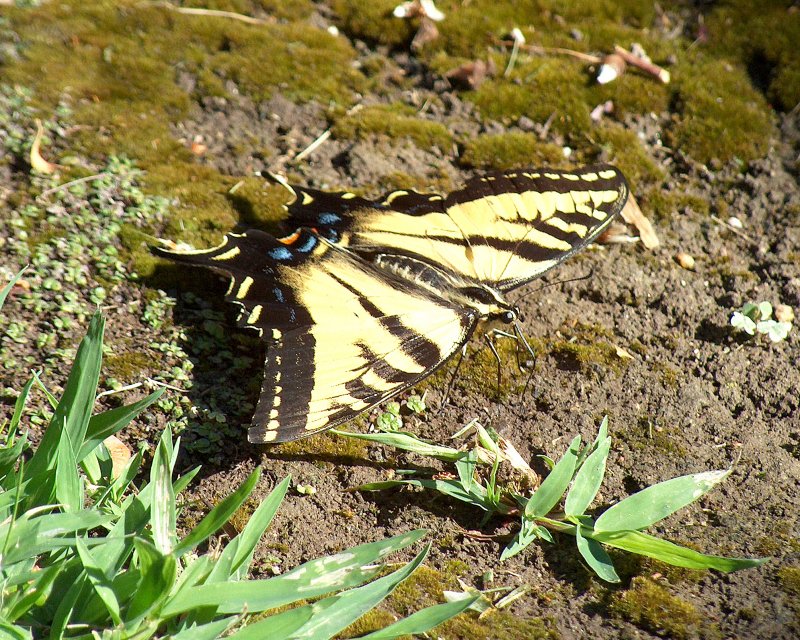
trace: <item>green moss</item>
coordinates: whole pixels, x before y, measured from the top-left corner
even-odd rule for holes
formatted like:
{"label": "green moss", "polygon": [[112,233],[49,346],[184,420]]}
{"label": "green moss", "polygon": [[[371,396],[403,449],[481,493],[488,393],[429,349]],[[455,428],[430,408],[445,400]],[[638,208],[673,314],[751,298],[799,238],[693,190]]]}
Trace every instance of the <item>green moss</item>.
{"label": "green moss", "polygon": [[649,416],[640,416],[636,425],[618,433],[617,437],[628,445],[632,450],[656,450],[673,457],[685,457],[687,453],[686,449],[679,443],[678,439],[680,432],[677,427],[654,427],[653,422]]}
{"label": "green moss", "polygon": [[635,131],[630,130],[617,123],[606,123],[592,130],[591,137],[599,147],[599,155],[602,160],[613,163],[621,170],[629,182],[632,193],[637,194],[644,185],[652,184],[664,179],[665,173],[656,163],[650,155]]}
{"label": "green moss", "polygon": [[449,175],[442,168],[436,177],[431,178],[419,175],[414,176],[401,172],[395,172],[382,176],[376,184],[368,189],[373,193],[385,193],[400,189],[411,189],[416,190],[422,193],[435,193],[444,194],[453,190],[454,185]]}
{"label": "green moss", "polygon": [[537,135],[521,132],[511,132],[495,135],[482,134],[467,142],[461,157],[461,163],[466,166],[478,168],[509,169],[517,167],[542,166],[554,166],[563,165],[565,161],[562,149],[555,144],[541,142]]}
{"label": "green moss", "polygon": [[[515,640],[522,638],[533,640],[556,640],[560,637],[552,620],[537,618],[524,618],[500,609],[480,618],[473,614],[463,614],[438,626],[435,633],[436,637],[448,640],[467,638],[471,640]],[[450,562],[443,572],[422,565],[410,578],[399,585],[387,602],[388,607],[402,615],[408,615],[421,608],[442,602],[444,589],[460,590],[456,577],[461,573],[461,563],[454,565]]]}
{"label": "green moss", "polygon": [[[672,219],[677,215],[688,211],[705,216],[711,214],[711,207],[707,199],[693,194],[684,192],[666,191],[657,185],[645,189],[637,193],[637,200],[644,211],[652,215],[655,220],[666,221]],[[723,217],[718,213],[718,217]]]}
{"label": "green moss", "polygon": [[103,361],[104,369],[105,374],[121,380],[128,381],[132,380],[143,371],[149,371],[152,365],[153,361],[152,355],[141,351],[106,356]]}
{"label": "green moss", "polygon": [[337,22],[340,29],[352,37],[374,43],[378,43],[398,47],[408,45],[416,32],[416,28],[411,21],[395,18],[392,13],[397,4],[396,0],[331,0],[330,4],[337,18]]}
{"label": "green moss", "polygon": [[630,588],[615,595],[609,607],[609,613],[613,616],[626,620],[649,632],[680,640],[701,634],[705,637],[709,633],[702,633],[710,630],[704,618],[692,604],[672,594],[663,586],[648,578],[637,577],[632,580]]}
{"label": "green moss", "polygon": [[[366,613],[355,622],[344,629],[336,638],[358,638],[367,634],[378,630],[390,625],[397,621],[397,617],[382,609],[372,609]],[[412,639],[412,636],[400,636],[400,640]]]}
{"label": "green moss", "polygon": [[794,627],[800,627],[800,567],[796,566],[783,567],[778,572],[778,576],[780,588],[789,598],[787,604],[795,613]]}
{"label": "green moss", "polygon": [[[325,462],[335,462],[348,461],[352,464],[368,459],[367,449],[369,445],[367,441],[324,433],[316,437],[292,441],[269,447],[267,451],[276,458],[291,457],[306,457]],[[360,431],[352,422],[345,426],[347,430]],[[362,417],[355,420],[363,420]]]}
{"label": "green moss", "polygon": [[675,106],[677,114],[667,132],[667,144],[706,164],[714,161],[725,163],[735,159],[745,164],[765,154],[774,131],[769,108],[761,94],[752,86],[744,68],[723,61],[696,56],[686,58],[675,72]]}
{"label": "green moss", "polygon": [[534,58],[516,65],[511,80],[501,77],[488,80],[475,91],[464,96],[473,101],[485,117],[510,123],[524,116],[541,123],[550,120],[552,129],[557,132],[574,135],[588,131],[592,125],[589,116],[590,108],[584,99],[582,88],[587,80],[583,68],[573,60],[561,58]]}
{"label": "green moss", "polygon": [[420,148],[429,149],[436,147],[443,151],[448,151],[452,144],[452,136],[443,124],[423,119],[415,115],[414,109],[403,105],[396,104],[367,107],[337,121],[332,130],[333,135],[342,139],[363,139],[372,134],[392,139],[402,138],[410,140]]}
{"label": "green moss", "polygon": [[763,3],[753,3],[746,0],[730,0],[717,5],[706,18],[706,27],[709,35],[707,47],[714,53],[728,56],[749,70],[754,82],[758,84],[772,103],[779,109],[790,110],[800,103],[800,51],[797,46],[800,36],[800,21],[796,13],[792,15],[785,2]]}
{"label": "green moss", "polygon": [[[277,90],[290,99],[312,100],[349,105],[365,85],[365,78],[354,68],[355,52],[346,41],[305,23],[253,25],[225,18],[185,15],[133,0],[93,2],[68,1],[26,9],[9,9],[4,16],[20,55],[4,57],[3,81],[31,86],[44,111],[52,111],[61,100],[70,103],[74,133],[69,137],[70,153],[100,159],[112,154],[135,158],[138,164],[149,171],[171,172],[173,185],[191,185],[199,169],[191,168],[194,160],[189,150],[175,138],[169,124],[185,117],[196,95],[226,95],[226,81],[235,83],[238,91],[260,102]],[[231,10],[250,11],[248,2],[220,2]],[[265,2],[261,6],[270,12],[282,3]],[[311,3],[305,2],[291,11],[308,12]],[[171,197],[170,190],[158,192]]]}
{"label": "green moss", "polygon": [[563,327],[560,331],[562,337],[550,340],[548,346],[550,353],[568,365],[573,367],[577,366],[583,370],[589,370],[594,367],[600,367],[618,374],[630,363],[629,359],[620,357],[615,346],[605,339],[611,336],[610,331],[599,325],[589,325],[577,322],[573,327]]}
{"label": "green moss", "polygon": [[663,385],[675,389],[677,386],[680,379],[681,381],[681,375],[679,370],[664,362],[655,362],[652,366],[652,370],[660,374],[661,381]]}

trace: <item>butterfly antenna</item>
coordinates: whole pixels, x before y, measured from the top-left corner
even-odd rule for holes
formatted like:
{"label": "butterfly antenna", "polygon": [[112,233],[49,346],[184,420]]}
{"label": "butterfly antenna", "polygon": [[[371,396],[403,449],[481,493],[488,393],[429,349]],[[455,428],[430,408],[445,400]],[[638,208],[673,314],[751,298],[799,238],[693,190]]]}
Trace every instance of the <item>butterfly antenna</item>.
{"label": "butterfly antenna", "polygon": [[568,283],[591,279],[594,274],[594,269],[590,269],[590,271],[583,275],[567,279],[544,283],[540,286],[519,296],[510,303],[516,305],[522,300],[547,288]]}

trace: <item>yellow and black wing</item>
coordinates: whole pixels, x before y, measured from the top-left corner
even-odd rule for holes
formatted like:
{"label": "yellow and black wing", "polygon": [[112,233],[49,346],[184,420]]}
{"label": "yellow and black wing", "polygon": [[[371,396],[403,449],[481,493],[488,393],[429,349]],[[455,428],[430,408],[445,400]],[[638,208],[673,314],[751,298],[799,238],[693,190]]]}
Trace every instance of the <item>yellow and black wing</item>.
{"label": "yellow and black wing", "polygon": [[461,189],[444,196],[399,190],[372,201],[347,193],[328,193],[311,189],[294,189],[295,199],[290,205],[287,226],[291,229],[310,227],[331,242],[363,254],[382,252],[419,257],[467,278],[476,280],[505,292],[538,277],[593,241],[622,209],[628,197],[628,186],[620,171],[608,164],[569,171],[545,169],[524,169],[491,173],[472,179]]}
{"label": "yellow and black wing", "polygon": [[280,240],[255,229],[242,234],[228,234],[221,246],[205,251],[166,254],[173,260],[212,268],[232,276],[227,298],[241,307],[238,324],[258,330],[268,343],[263,385],[248,440],[257,443],[293,440],[341,424],[374,405],[412,385],[435,370],[467,341],[478,319],[474,310],[459,307],[405,280],[385,272],[345,250],[330,243],[311,230],[305,229]]}

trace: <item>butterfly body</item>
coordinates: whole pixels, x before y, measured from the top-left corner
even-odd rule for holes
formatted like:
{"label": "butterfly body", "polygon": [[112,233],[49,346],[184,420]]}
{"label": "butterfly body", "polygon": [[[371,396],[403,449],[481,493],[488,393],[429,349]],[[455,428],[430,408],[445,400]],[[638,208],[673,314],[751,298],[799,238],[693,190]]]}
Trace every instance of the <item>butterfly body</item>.
{"label": "butterfly body", "polygon": [[373,202],[347,193],[336,194],[289,187],[295,199],[288,204],[290,234],[279,239],[256,229],[227,235],[220,246],[207,250],[167,254],[172,260],[214,268],[232,277],[227,299],[241,306],[239,325],[256,329],[268,343],[262,391],[249,433],[250,442],[278,442],[303,437],[340,424],[424,379],[460,350],[480,325],[501,323],[517,325],[519,311],[506,297],[508,292],[539,276],[591,242],[620,211],[628,196],[626,181],[614,167],[600,166],[568,172],[544,169],[495,173],[471,180],[463,189],[444,196],[400,190]]}

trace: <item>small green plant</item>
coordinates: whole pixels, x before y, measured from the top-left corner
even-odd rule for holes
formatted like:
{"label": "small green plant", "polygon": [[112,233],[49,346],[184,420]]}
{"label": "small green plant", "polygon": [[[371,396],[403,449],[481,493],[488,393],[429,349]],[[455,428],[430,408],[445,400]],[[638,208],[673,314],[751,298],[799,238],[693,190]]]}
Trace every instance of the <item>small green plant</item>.
{"label": "small green plant", "polygon": [[733,313],[730,322],[731,326],[751,336],[758,334],[765,335],[774,343],[785,340],[792,327],[792,323],[772,319],[773,307],[768,301],[763,301],[757,304],[750,302],[744,304],[740,310]]}
{"label": "small green plant", "polygon": [[[165,430],[153,452],[148,479],[133,487],[141,473],[144,451],[136,453],[118,474],[113,474],[111,457],[102,442],[124,427],[162,395],[163,388],[135,403],[92,415],[102,360],[104,320],[98,311],[79,347],[61,399],[53,397],[35,373],[17,397],[12,417],[0,430],[0,637],[24,640],[36,637],[69,638],[209,640],[223,636],[243,640],[254,638],[331,638],[374,607],[421,564],[429,550],[426,546],[413,560],[388,573],[381,562],[387,555],[416,543],[426,532],[416,530],[310,561],[282,575],[260,580],[246,579],[256,546],[275,514],[290,484],[287,477],[261,502],[239,534],[213,553],[197,552],[244,505],[260,481],[261,469],[256,468],[239,488],[218,503],[184,536],[178,534],[179,498],[200,468],[173,479],[180,439],[174,442],[170,430]],[[363,637],[374,640],[423,633],[470,607],[480,595],[466,593],[443,604],[431,606]],[[21,426],[29,393],[34,385],[41,387],[53,407],[53,415],[34,453]],[[11,289],[14,281],[0,291],[0,307]]]}
{"label": "small green plant", "polygon": [[[468,425],[477,429],[479,445],[466,451],[430,444],[406,432],[360,434],[338,431],[342,435],[374,441],[453,463],[456,471],[451,479],[439,473],[437,478],[412,476],[404,479],[362,485],[359,490],[370,491],[408,485],[432,489],[484,510],[487,514],[520,515],[520,530],[502,553],[501,561],[519,553],[537,539],[554,542],[552,532],[569,534],[576,538],[578,551],[591,569],[602,579],[612,583],[620,581],[605,547],[612,547],[653,558],[676,566],[729,572],[762,564],[766,560],[729,558],[704,554],[643,532],[676,511],[700,498],[727,477],[731,471],[713,471],[678,477],[649,487],[618,502],[595,518],[586,513],[596,496],[605,473],[610,446],[606,418],[594,442],[584,447],[579,436],[575,437],[559,462],[544,458],[552,470],[531,495],[524,495],[524,482],[502,486],[497,481],[499,463],[508,461],[524,480],[533,474],[508,442],[475,423]],[[491,467],[488,472],[481,471],[480,464]]]}

